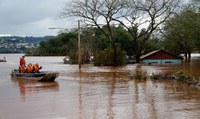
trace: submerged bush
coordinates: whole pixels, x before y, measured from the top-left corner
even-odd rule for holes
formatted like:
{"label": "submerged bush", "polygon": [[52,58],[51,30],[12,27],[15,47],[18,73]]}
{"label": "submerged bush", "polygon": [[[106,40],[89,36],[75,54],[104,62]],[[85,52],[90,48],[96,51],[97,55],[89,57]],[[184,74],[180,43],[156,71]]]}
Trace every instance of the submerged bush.
{"label": "submerged bush", "polygon": [[176,80],[180,83],[185,83],[189,85],[197,85],[199,82],[199,77],[192,76],[186,72],[181,70],[182,71],[178,71],[176,74]]}
{"label": "submerged bush", "polygon": [[171,79],[169,80],[174,79],[175,79],[175,77],[172,73],[164,72],[162,73],[155,73],[157,74],[153,73],[152,74],[150,77],[150,79],[155,80],[167,79]]}
{"label": "submerged bush", "polygon": [[199,82],[199,77],[192,76],[188,73],[185,71],[181,70],[175,73],[160,73],[156,74],[152,73],[152,76],[151,74],[150,79],[157,80],[167,79],[168,80],[172,80],[172,79],[177,81],[177,83],[181,83],[191,85],[197,85]]}
{"label": "submerged bush", "polygon": [[139,80],[146,80],[148,76],[146,71],[144,71],[139,68],[138,67],[135,71],[135,73],[131,74],[130,78],[132,79]]}
{"label": "submerged bush", "polygon": [[185,82],[191,78],[186,72],[181,70],[182,71],[178,71],[176,74],[176,80],[181,82]]}
{"label": "submerged bush", "polygon": [[157,80],[161,79],[162,75],[160,73],[158,74],[151,73],[153,74],[150,76],[150,79]]}

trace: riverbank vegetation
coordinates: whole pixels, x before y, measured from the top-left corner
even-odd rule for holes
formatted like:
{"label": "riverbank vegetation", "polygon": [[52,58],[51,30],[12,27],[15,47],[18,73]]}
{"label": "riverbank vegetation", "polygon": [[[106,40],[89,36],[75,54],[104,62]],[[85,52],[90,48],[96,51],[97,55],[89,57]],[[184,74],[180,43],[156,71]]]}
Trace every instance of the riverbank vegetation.
{"label": "riverbank vegetation", "polygon": [[[85,19],[80,23],[86,23],[81,29],[81,59],[82,63],[88,63],[92,62],[96,65],[117,66],[125,65],[131,58],[135,62],[140,63],[140,56],[157,49],[164,49],[177,55],[184,54],[185,58],[189,60],[192,52],[197,52],[199,51],[200,27],[200,13],[198,4],[200,1],[192,1],[186,5],[183,6],[179,0],[168,1],[162,0],[146,0],[142,2],[125,0],[112,0],[104,2],[96,0],[77,0],[70,3],[71,5],[64,8],[61,14],[64,18],[78,17],[81,19]],[[74,29],[67,32],[61,33],[56,37],[48,41],[42,41],[37,49],[28,50],[27,54],[32,55],[58,55],[67,56],[66,61],[68,63],[78,63],[78,32],[77,34],[78,29]]]}

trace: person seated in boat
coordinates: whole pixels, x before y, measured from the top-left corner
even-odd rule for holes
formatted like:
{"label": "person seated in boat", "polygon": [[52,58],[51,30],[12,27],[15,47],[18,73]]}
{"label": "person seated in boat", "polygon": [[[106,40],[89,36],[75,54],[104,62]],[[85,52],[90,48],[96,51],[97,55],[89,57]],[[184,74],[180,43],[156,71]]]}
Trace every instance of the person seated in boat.
{"label": "person seated in boat", "polygon": [[26,68],[26,72],[29,73],[33,73],[33,66],[30,62]]}
{"label": "person seated in boat", "polygon": [[26,67],[24,66],[19,66],[19,72],[21,73],[25,73],[26,69]]}
{"label": "person seated in boat", "polygon": [[25,56],[23,55],[20,59],[20,66],[26,66]]}
{"label": "person seated in boat", "polygon": [[37,63],[33,65],[33,72],[35,73],[39,73],[39,71],[42,67],[38,65],[40,64]]}

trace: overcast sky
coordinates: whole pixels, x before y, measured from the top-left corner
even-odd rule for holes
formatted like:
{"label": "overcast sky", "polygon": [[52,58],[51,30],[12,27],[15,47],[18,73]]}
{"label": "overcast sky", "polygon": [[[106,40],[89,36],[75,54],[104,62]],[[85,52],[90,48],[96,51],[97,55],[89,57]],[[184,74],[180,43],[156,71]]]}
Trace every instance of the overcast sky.
{"label": "overcast sky", "polygon": [[59,15],[61,11],[64,7],[68,0],[0,0],[0,36],[8,34],[20,36],[40,36],[53,35],[57,35],[59,30],[57,29],[51,30],[47,28],[55,27],[60,28],[65,28],[69,29],[77,27],[77,23],[74,21],[78,21],[76,20],[67,20],[59,17]]}
{"label": "overcast sky", "polygon": [[57,35],[59,30],[53,30],[47,29],[51,27],[66,28],[71,28],[76,27],[74,21],[68,21],[59,17],[60,12],[63,8],[68,0],[0,0],[0,35],[5,34],[17,35],[24,36],[38,36],[53,35]]}

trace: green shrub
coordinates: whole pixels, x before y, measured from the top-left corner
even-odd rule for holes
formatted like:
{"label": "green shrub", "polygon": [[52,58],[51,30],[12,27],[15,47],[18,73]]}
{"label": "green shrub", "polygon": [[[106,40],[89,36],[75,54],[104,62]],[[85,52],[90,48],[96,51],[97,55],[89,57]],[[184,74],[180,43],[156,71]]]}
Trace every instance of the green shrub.
{"label": "green shrub", "polygon": [[[102,66],[100,65],[107,66],[114,66],[114,61],[113,63],[114,57],[113,53],[114,54],[112,49],[108,49],[106,50],[100,51],[96,53],[94,60],[94,65],[97,66]],[[126,52],[124,51],[118,51],[116,59],[117,66],[121,66],[126,64],[125,55],[126,57]]]}
{"label": "green shrub", "polygon": [[66,63],[73,64],[77,64],[78,63],[78,59],[77,52],[76,50],[71,50],[68,54],[69,58],[68,59],[64,59],[64,60],[65,65]]}

